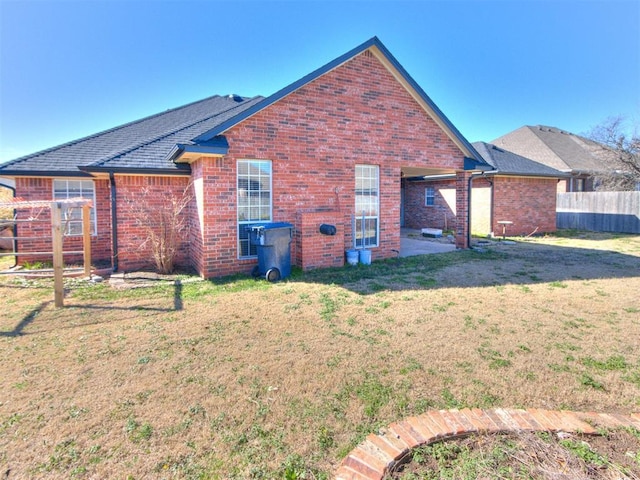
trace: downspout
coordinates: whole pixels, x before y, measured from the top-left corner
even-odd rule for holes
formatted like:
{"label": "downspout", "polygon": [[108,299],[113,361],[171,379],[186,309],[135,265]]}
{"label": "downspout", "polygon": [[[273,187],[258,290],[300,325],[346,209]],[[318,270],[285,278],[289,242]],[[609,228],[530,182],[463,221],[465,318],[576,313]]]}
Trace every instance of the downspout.
{"label": "downspout", "polygon": [[[14,247],[14,252],[18,254],[18,239],[17,241],[18,233],[18,225],[17,221],[14,225],[13,233],[15,237],[13,241]],[[13,198],[17,197],[16,196],[16,188],[6,184],[0,182],[0,186],[6,188],[10,189],[13,193]],[[17,267],[18,261],[18,255],[14,255],[14,264],[11,268]],[[17,209],[14,208],[14,218],[16,217]]]}
{"label": "downspout", "polygon": [[486,172],[483,172],[483,177],[488,181],[491,186],[491,195],[490,200],[491,204],[490,209],[490,235],[493,236],[494,215],[495,203],[495,188],[494,181],[487,176],[486,177]]}
{"label": "downspout", "polygon": [[112,238],[112,267],[114,272],[118,272],[118,251],[117,230],[118,232],[117,223],[117,216],[116,212],[117,202],[116,198],[117,196],[115,178],[113,172],[109,172],[110,187],[111,203],[111,220],[112,230],[111,234]]}

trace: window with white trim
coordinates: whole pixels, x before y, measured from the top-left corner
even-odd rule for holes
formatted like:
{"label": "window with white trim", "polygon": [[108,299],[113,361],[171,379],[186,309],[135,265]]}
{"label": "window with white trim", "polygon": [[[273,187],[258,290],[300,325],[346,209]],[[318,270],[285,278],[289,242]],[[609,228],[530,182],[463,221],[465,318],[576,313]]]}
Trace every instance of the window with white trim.
{"label": "window with white trim", "polygon": [[237,160],[237,220],[238,242],[238,258],[249,258],[257,255],[256,245],[251,245],[248,228],[250,224],[261,222],[270,222],[272,218],[272,196],[271,191],[272,165],[270,160]]}
{"label": "window with white trim", "polygon": [[[93,180],[67,180],[53,179],[53,200],[77,199],[78,198],[92,200],[92,205],[90,210],[91,230],[91,235],[97,235],[97,222],[95,204],[95,186]],[[82,222],[82,208],[79,207],[63,208],[63,224],[65,228],[64,234],[67,236],[81,236],[83,233]]]}
{"label": "window with white trim", "polygon": [[425,206],[434,206],[435,204],[435,188],[433,187],[426,187],[425,190]]}
{"label": "window with white trim", "polygon": [[376,247],[379,243],[379,167],[375,165],[356,165],[355,170],[355,236],[357,248]]}

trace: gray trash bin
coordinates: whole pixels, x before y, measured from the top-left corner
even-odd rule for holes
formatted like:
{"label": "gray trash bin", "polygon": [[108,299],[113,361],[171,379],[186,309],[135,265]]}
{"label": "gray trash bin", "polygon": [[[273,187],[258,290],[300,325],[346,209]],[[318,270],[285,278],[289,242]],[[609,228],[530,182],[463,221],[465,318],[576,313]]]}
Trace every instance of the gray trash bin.
{"label": "gray trash bin", "polygon": [[269,282],[274,282],[289,276],[291,272],[291,262],[290,247],[292,236],[293,225],[286,222],[278,222],[274,223],[268,223],[254,224],[249,227],[251,243],[257,247],[258,264],[254,269],[252,273],[254,277],[265,277]]}

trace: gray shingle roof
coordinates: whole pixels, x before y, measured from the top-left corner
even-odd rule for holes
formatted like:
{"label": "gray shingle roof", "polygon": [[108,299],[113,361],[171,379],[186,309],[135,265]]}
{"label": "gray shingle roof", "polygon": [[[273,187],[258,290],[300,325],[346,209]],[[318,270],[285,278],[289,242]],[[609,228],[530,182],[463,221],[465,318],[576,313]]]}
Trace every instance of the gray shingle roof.
{"label": "gray shingle roof", "polygon": [[568,132],[552,127],[538,125],[536,126],[524,126],[492,141],[497,146],[565,172],[596,172],[606,170],[604,162],[596,156],[590,140]]}
{"label": "gray shingle roof", "polygon": [[154,115],[71,142],[13,160],[0,166],[0,174],[25,174],[29,173],[82,175],[82,168],[115,169],[145,169],[174,171],[189,170],[189,165],[177,165],[166,157],[177,142],[187,142],[239,113],[260,101],[262,97],[246,98],[235,96],[221,96],[217,95]]}
{"label": "gray shingle roof", "polygon": [[377,52],[404,81],[410,90],[417,95],[454,142],[475,161],[470,169],[482,166],[483,160],[479,154],[395,59],[376,36],[366,42],[267,98],[255,97],[250,99],[234,96],[216,96],[99,133],[82,139],[17,159],[0,166],[0,175],[89,175],[85,172],[110,171],[160,171],[168,173],[190,171],[189,165],[172,161],[182,152],[192,147],[195,152],[198,148],[220,149],[216,142],[225,131],[254,114],[366,50]]}
{"label": "gray shingle roof", "polygon": [[567,174],[509,151],[500,148],[495,145],[482,142],[474,142],[473,145],[487,163],[494,167],[496,174],[514,175],[523,176],[538,176],[559,178],[567,176]]}

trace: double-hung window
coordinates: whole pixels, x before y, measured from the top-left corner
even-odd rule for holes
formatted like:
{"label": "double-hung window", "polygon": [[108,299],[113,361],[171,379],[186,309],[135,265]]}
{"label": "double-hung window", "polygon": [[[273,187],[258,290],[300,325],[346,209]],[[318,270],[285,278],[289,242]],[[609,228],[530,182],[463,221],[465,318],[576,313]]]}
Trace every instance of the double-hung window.
{"label": "double-hung window", "polygon": [[426,187],[425,190],[425,206],[434,206],[435,204],[435,188],[433,187]]}
{"label": "double-hung window", "polygon": [[356,165],[355,170],[355,236],[357,248],[376,247],[379,243],[379,167],[375,165]]}
{"label": "double-hung window", "polygon": [[250,224],[261,222],[270,222],[272,218],[272,165],[270,160],[237,160],[237,225],[239,258],[246,258],[257,256],[256,246],[251,244],[248,228]]}
{"label": "double-hung window", "polygon": [[[95,188],[93,180],[67,180],[53,179],[53,200],[79,199],[88,199],[92,201],[90,212],[91,234],[96,236],[97,230],[97,224],[95,204]],[[77,207],[63,209],[63,224],[65,228],[64,233],[67,236],[81,236],[83,232],[82,208]]]}

